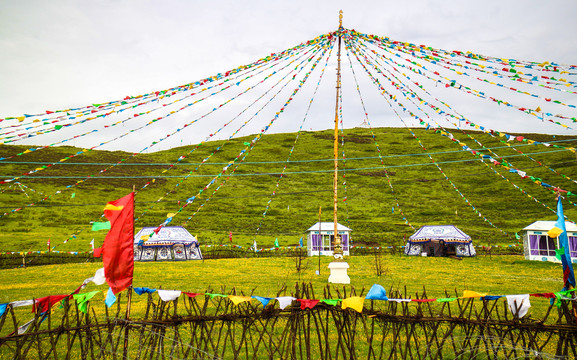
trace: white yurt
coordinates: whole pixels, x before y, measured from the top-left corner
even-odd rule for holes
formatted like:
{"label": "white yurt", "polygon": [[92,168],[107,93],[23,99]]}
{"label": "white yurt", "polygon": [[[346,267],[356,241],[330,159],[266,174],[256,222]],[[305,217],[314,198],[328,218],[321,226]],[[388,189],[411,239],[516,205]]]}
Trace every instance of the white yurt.
{"label": "white yurt", "polygon": [[162,227],[157,234],[153,233],[156,227],[144,227],[134,236],[134,261],[157,261],[190,260],[201,260],[202,256],[199,245],[198,240],[183,227],[176,226],[170,227]]}
{"label": "white yurt", "polygon": [[[308,256],[318,256],[320,255],[333,256],[334,232],[334,222],[318,222],[306,230],[307,236],[307,242]],[[350,235],[351,229],[341,224],[337,223],[337,231],[341,238],[343,255],[347,256],[349,255],[350,239]]]}
{"label": "white yurt", "polygon": [[[535,260],[542,261],[561,262],[556,257],[555,250],[560,248],[559,241],[559,237],[555,238],[551,238],[547,234],[555,225],[556,221],[536,221],[522,229],[524,249],[524,255],[526,260]],[[568,240],[569,250],[572,263],[577,263],[577,225],[569,222],[565,222]]]}
{"label": "white yurt", "polygon": [[404,253],[407,255],[418,256],[416,255],[439,256],[449,256],[468,257],[475,256],[476,252],[470,236],[466,234],[454,225],[425,225],[410,236],[405,247]]}

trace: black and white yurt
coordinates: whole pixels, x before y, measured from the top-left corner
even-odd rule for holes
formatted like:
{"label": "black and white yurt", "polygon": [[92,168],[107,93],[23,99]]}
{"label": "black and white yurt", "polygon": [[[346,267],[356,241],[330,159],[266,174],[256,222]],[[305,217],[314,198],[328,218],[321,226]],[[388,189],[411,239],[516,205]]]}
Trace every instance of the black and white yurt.
{"label": "black and white yurt", "polygon": [[155,227],[144,227],[135,235],[134,242],[134,261],[160,261],[183,260],[198,260],[202,259],[202,255],[199,246],[198,240],[183,227],[177,226],[171,227],[162,227],[158,233],[154,233]]}

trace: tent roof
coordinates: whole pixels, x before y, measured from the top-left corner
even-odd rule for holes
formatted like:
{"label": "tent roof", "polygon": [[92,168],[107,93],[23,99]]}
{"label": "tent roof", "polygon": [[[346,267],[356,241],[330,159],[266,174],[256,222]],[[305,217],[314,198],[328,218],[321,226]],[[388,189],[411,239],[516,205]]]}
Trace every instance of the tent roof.
{"label": "tent roof", "polygon": [[[312,231],[318,231],[320,227],[321,232],[322,231],[334,231],[334,222],[322,222],[321,221],[320,226],[318,222],[317,223],[313,225],[308,229],[306,230],[307,232]],[[337,231],[352,231],[351,229],[338,223],[337,224]]]}
{"label": "tent roof", "polygon": [[[188,232],[184,227],[178,226],[174,226],[170,227],[162,227],[158,233],[150,237],[149,240],[145,241],[144,246],[159,246],[164,245],[171,246],[175,244],[191,245],[193,243],[198,243],[197,239]],[[140,241],[142,236],[150,235],[158,227],[144,227],[134,236],[134,243],[136,244]]]}
{"label": "tent roof", "polygon": [[[532,230],[537,231],[548,231],[552,229],[555,225],[556,221],[536,221],[534,222],[523,229],[524,230],[528,231]],[[569,231],[573,232],[577,232],[577,225],[573,223],[569,222],[566,221],[565,224],[566,230]]]}
{"label": "tent roof", "polygon": [[409,238],[409,242],[427,242],[433,240],[442,240],[448,243],[456,242],[459,243],[467,243],[471,242],[471,237],[463,232],[454,225],[424,225],[411,236]]}

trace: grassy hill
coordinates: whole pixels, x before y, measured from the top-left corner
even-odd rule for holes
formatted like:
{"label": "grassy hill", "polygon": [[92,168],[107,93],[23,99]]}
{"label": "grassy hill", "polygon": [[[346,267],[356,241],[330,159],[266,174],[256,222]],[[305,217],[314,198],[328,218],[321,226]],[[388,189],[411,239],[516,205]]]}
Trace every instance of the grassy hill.
{"label": "grassy hill", "polygon": [[[102,242],[106,232],[92,232],[90,222],[106,220],[101,217],[104,204],[136,189],[136,228],[160,225],[169,213],[177,213],[170,225],[184,225],[205,244],[227,243],[231,231],[234,244],[251,245],[254,238],[260,246],[271,246],[277,237],[281,246],[297,245],[303,232],[318,220],[320,206],[323,221],[332,221],[333,197],[333,140],[331,131],[301,133],[297,141],[294,133],[266,135],[252,148],[246,144],[255,137],[238,138],[231,141],[216,141],[147,154],[134,154],[117,151],[87,151],[67,146],[53,147],[28,153],[2,161],[0,168],[1,179],[9,179],[37,169],[41,170],[0,186],[0,251],[45,250],[49,238],[58,251],[88,251],[93,237],[97,245]],[[526,141],[507,141],[502,137],[476,132],[452,132],[457,139],[480,152],[475,156],[437,130],[413,129],[414,133],[431,156],[426,155],[414,136],[405,129],[380,128],[375,130],[357,128],[345,131],[344,143],[339,150],[341,158],[344,149],[346,160],[339,163],[339,222],[353,229],[353,242],[358,245],[399,245],[414,232],[404,219],[416,228],[428,224],[454,224],[472,236],[477,244],[510,244],[516,242],[514,234],[535,220],[555,220],[555,198],[551,190],[534,183],[535,178],[563,189],[576,192],[577,171],[574,153],[562,148],[577,143],[572,137],[537,134],[521,134]],[[502,158],[534,178],[525,179],[503,167],[478,159],[481,154]],[[32,146],[1,145],[0,156],[6,158],[23,152]],[[569,219],[577,219],[575,205],[565,201],[565,213]],[[232,160],[229,170],[199,194]],[[548,143],[552,146],[528,144],[527,139]],[[185,207],[186,200],[196,195],[194,201]],[[438,164],[442,172],[432,163],[431,158]]]}

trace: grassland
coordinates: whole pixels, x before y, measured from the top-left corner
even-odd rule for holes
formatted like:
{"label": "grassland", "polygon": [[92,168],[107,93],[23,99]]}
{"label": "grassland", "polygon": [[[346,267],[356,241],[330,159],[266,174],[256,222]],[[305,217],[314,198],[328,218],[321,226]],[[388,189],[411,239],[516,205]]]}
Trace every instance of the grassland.
{"label": "grassland", "polygon": [[[460,261],[448,258],[425,258],[387,255],[381,258],[385,271],[382,276],[377,276],[375,258],[368,256],[348,258],[351,286],[359,290],[364,288],[366,292],[375,283],[382,284],[387,290],[397,289],[405,296],[413,297],[425,289],[429,298],[439,298],[461,296],[464,289],[495,295],[554,292],[562,288],[562,272],[560,264],[526,261],[520,256],[481,256]],[[297,282],[312,283],[317,297],[322,298],[322,289],[327,286],[329,257],[322,257],[319,276],[315,272],[319,269],[318,258],[305,259],[303,270],[297,272],[294,258],[223,259],[204,261],[149,263],[135,263],[134,286],[177,290],[202,293],[206,292],[227,293],[234,288],[238,292],[268,297],[278,296],[278,291],[286,285],[288,294]],[[101,264],[67,264],[5,270],[0,271],[0,303],[71,292],[86,278],[91,277]],[[550,303],[545,299],[531,300],[535,311],[540,312],[545,310]],[[106,285],[98,286],[91,283],[84,291],[102,290],[103,294],[95,299],[98,303],[103,297],[107,289]],[[143,306],[144,297],[135,297],[136,309]]]}
{"label": "grassland", "polygon": [[[167,213],[177,213],[171,225],[184,225],[205,244],[227,243],[229,231],[233,233],[233,243],[249,247],[255,239],[261,247],[272,246],[277,237],[281,246],[295,246],[305,230],[317,221],[320,206],[323,221],[332,221],[332,145],[331,133],[327,132],[303,132],[295,144],[296,134],[276,134],[263,137],[243,162],[239,161],[203,192],[199,193],[243,149],[252,137],[212,142],[146,154],[133,154],[117,151],[88,151],[65,161],[60,161],[83,150],[66,146],[54,147],[28,153],[3,162],[0,171],[3,179],[18,177],[17,181],[2,185],[0,196],[0,251],[45,251],[48,238],[57,251],[89,251],[92,238],[98,247],[106,232],[90,232],[91,222],[102,221],[102,206],[136,188],[136,227],[155,226],[165,221]],[[373,129],[355,128],[345,132],[344,150],[347,161],[340,163],[339,198],[339,221],[353,229],[352,241],[358,245],[399,245],[414,231],[404,220],[416,228],[426,224],[455,224],[471,236],[477,245],[515,243],[515,234],[534,220],[555,220],[554,192],[503,168],[462,151],[462,146],[437,132],[415,129],[415,133],[442,171],[437,168],[409,132],[403,129]],[[529,145],[527,141],[507,143],[503,138],[476,132],[458,134],[460,141],[483,154],[501,157],[534,178],[570,191],[575,189],[573,179],[577,177],[574,153],[553,146]],[[523,134],[526,139],[551,143],[555,146],[574,146],[575,140],[568,137],[537,134]],[[23,152],[30,146],[0,145],[0,157],[9,157]],[[571,219],[577,218],[574,204],[566,203],[566,215]],[[47,168],[25,176],[21,175],[43,166]],[[186,199],[196,195],[195,201],[185,207]],[[294,152],[287,163],[289,152],[294,143]]]}

